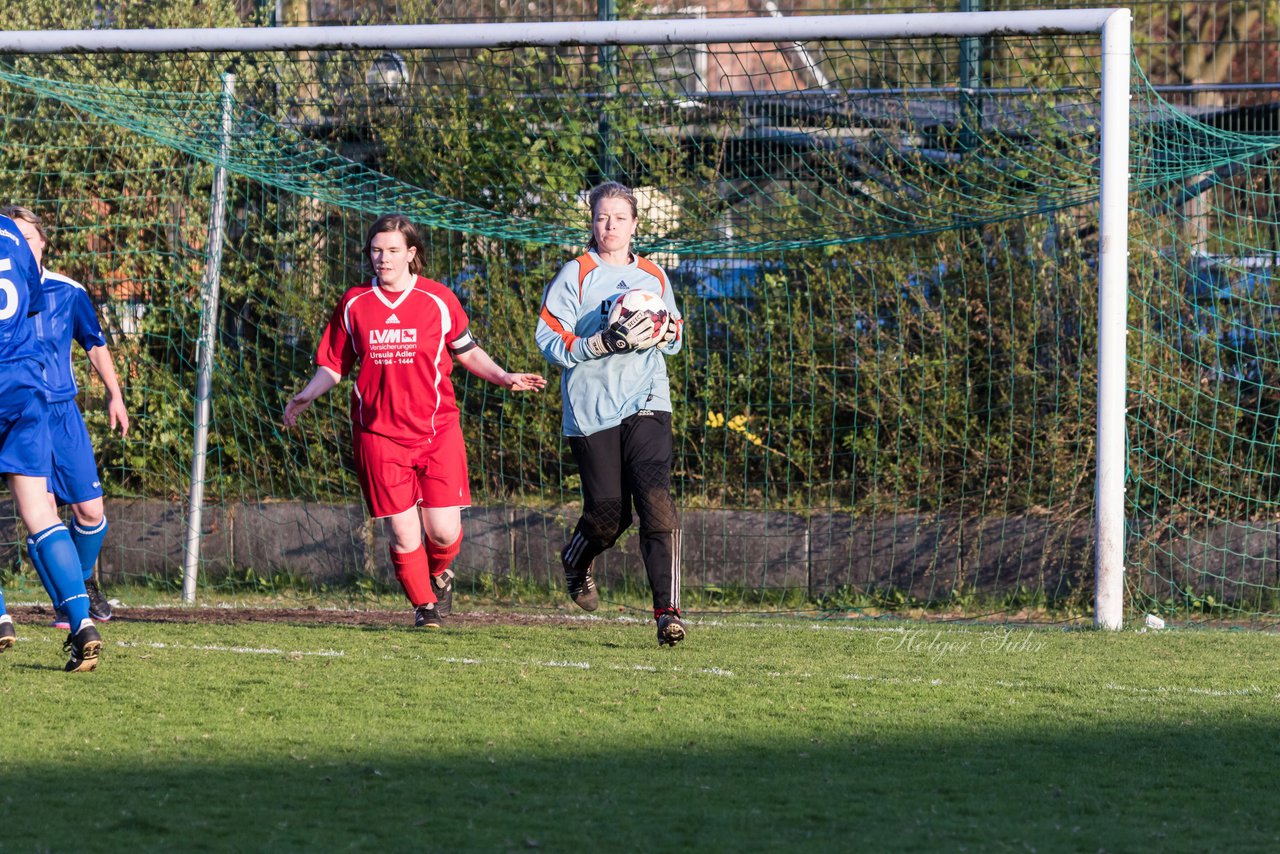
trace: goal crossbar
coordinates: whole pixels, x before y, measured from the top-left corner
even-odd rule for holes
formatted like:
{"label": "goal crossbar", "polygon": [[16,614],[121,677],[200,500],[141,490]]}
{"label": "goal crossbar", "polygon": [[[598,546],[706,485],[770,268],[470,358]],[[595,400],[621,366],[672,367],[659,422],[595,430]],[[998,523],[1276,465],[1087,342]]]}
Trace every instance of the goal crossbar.
{"label": "goal crossbar", "polygon": [[0,53],[152,53],[176,51],[212,52],[327,49],[473,49],[529,46],[618,45],[728,43],[818,40],[881,40],[895,38],[968,37],[987,35],[1055,35],[1101,33],[1105,42],[1122,32],[1128,41],[1130,12],[1125,8],[1032,11],[869,15],[826,15],[783,18],[729,18],[623,21],[578,21],[521,23],[304,27],[141,29],[0,32]]}

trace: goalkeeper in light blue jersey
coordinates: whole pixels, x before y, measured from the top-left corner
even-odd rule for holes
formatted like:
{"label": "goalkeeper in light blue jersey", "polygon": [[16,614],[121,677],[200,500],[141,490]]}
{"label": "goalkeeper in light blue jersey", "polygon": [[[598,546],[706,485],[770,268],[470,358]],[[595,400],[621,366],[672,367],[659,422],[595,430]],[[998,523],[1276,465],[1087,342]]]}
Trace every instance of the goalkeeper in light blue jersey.
{"label": "goalkeeper in light blue jersey", "polygon": [[[76,400],[79,391],[72,360],[73,342],[81,346],[107,390],[107,409],[111,427],[127,435],[129,419],[113,361],[93,304],[84,287],[69,277],[42,267],[41,274],[47,309],[34,317],[46,386],[53,452],[49,486],[49,500],[52,506],[70,506],[72,515],[71,535],[90,602],[90,615],[101,622],[112,619],[111,606],[95,580],[94,571],[108,528],[103,505],[103,491],[88,430]],[[42,264],[48,236],[40,216],[26,207],[11,205],[0,209],[0,213],[13,219],[30,246],[38,264]],[[54,624],[63,628],[68,617],[60,611]]]}
{"label": "goalkeeper in light blue jersey", "polygon": [[[633,192],[617,182],[606,182],[588,194],[592,220],[588,252],[565,265],[545,291],[535,334],[536,342],[547,360],[562,369],[563,428],[580,471],[584,504],[582,515],[561,555],[568,591],[576,604],[588,611],[598,608],[599,599],[592,571],[594,558],[613,545],[631,525],[633,506],[640,519],[640,548],[652,592],[659,644],[672,646],[684,638],[687,626],[680,614],[680,530],[671,488],[672,450],[672,403],[665,359],[678,353],[683,346],[683,322],[668,277],[656,264],[635,254],[630,246],[638,224],[638,206]],[[654,322],[639,312],[610,324],[610,309],[622,293],[639,288],[659,295],[667,308],[667,323],[657,346],[645,347]]]}
{"label": "goalkeeper in light blue jersey", "polygon": [[[29,533],[28,551],[56,607],[68,615],[71,628],[64,647],[71,654],[65,670],[84,672],[96,668],[102,640],[89,615],[89,602],[70,535],[47,498],[47,482],[51,469],[52,449],[47,415],[48,403],[33,315],[46,308],[39,266],[30,246],[13,220],[0,215],[0,467],[15,498],[19,514]],[[16,631],[0,594],[0,651],[13,647]]]}

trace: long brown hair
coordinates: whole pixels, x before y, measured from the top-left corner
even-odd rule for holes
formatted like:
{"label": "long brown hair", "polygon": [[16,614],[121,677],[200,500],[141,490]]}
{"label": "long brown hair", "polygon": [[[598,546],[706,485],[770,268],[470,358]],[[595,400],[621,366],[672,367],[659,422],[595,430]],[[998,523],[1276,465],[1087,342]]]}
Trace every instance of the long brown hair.
{"label": "long brown hair", "polygon": [[[634,193],[626,186],[618,182],[608,181],[595,186],[589,193],[588,199],[591,219],[594,223],[597,206],[602,200],[610,198],[619,198],[624,200],[629,204],[634,219],[638,220],[638,205]],[[591,250],[598,250],[593,227],[586,247]]]}
{"label": "long brown hair", "polygon": [[425,253],[425,242],[420,230],[406,215],[393,213],[380,216],[370,227],[367,233],[363,248],[363,255],[371,262],[371,243],[376,235],[389,232],[398,232],[402,234],[408,247],[417,249],[414,256],[408,263],[409,272],[415,276],[420,275],[423,268],[423,260]]}

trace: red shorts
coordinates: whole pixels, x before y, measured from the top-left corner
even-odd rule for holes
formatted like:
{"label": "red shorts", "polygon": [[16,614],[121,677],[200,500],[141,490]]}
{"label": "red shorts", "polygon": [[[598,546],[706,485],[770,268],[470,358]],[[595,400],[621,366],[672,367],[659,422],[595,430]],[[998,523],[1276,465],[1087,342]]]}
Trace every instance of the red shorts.
{"label": "red shorts", "polygon": [[427,507],[468,507],[471,503],[464,439],[460,426],[456,424],[415,446],[406,446],[385,437],[353,426],[353,437],[355,468],[369,512],[375,518],[393,516],[420,504]]}

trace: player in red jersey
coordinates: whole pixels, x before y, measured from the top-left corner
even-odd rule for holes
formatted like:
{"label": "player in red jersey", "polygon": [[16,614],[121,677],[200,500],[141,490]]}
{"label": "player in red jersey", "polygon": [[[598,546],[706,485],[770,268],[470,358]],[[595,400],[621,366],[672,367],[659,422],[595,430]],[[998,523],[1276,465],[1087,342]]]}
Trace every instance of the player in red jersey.
{"label": "player in red jersey", "polygon": [[350,400],[355,466],[369,514],[387,520],[394,571],[415,611],[415,626],[436,628],[451,610],[453,572],[449,567],[459,550],[462,534],[461,509],[470,505],[466,457],[454,389],[449,377],[455,360],[475,376],[513,391],[542,390],[547,382],[540,374],[506,372],[475,342],[460,302],[445,285],[420,276],[425,245],[417,227],[404,215],[390,214],[377,218],[367,234],[364,251],[374,270],[374,278],[345,292],[323,332],[316,359],[317,371],[306,387],[289,401],[284,410],[283,425],[294,427],[300,414],[354,369],[358,368]]}

